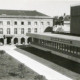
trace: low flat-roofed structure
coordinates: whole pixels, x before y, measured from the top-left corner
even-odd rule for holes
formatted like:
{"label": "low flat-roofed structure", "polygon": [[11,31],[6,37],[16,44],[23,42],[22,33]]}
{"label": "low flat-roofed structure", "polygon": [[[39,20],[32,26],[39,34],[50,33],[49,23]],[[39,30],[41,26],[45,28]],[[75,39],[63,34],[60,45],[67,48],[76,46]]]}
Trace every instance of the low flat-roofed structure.
{"label": "low flat-roofed structure", "polygon": [[80,46],[80,37],[67,35],[58,34],[44,33],[38,34],[40,33],[35,34],[37,33],[27,33],[27,36],[29,36],[41,39],[52,41],[60,42],[66,44],[78,46]]}

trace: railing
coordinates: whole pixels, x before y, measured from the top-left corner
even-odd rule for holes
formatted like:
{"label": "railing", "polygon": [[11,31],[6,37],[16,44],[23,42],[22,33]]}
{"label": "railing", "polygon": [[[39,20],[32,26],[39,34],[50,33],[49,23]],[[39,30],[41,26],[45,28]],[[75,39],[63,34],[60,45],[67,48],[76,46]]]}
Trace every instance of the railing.
{"label": "railing", "polygon": [[45,45],[37,43],[32,42],[31,44],[41,47],[51,50],[59,52],[65,54],[70,55],[75,57],[80,58],[80,51],[76,51],[78,52],[68,49],[64,48],[65,49],[61,48],[58,48],[56,45],[56,47],[49,45]]}

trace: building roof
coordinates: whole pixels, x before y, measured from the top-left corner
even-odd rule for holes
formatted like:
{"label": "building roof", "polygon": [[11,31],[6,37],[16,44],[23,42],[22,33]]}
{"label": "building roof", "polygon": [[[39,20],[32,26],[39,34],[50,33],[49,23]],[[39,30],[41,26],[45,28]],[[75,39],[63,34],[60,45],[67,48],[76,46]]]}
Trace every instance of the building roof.
{"label": "building roof", "polygon": [[7,16],[5,15],[10,16],[41,16],[44,17],[42,16],[49,17],[48,15],[41,13],[35,10],[31,11],[27,10],[0,10],[0,16],[5,16],[3,15]]}
{"label": "building roof", "polygon": [[54,38],[59,38],[63,39],[68,40],[80,41],[80,37],[68,35],[57,34],[45,33],[39,33],[41,34],[37,33],[28,33],[25,35],[37,38],[41,38],[44,39],[46,37],[47,38],[46,41],[49,37]]}

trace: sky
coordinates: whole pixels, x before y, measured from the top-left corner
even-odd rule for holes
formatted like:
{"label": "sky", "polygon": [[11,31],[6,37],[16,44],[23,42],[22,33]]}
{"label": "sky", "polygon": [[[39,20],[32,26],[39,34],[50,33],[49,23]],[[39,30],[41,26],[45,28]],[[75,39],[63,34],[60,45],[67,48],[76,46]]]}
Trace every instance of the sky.
{"label": "sky", "polygon": [[52,17],[57,16],[61,16],[65,13],[67,14],[65,15],[70,15],[70,7],[77,4],[79,5],[80,4],[80,0],[0,0],[0,9],[4,9],[17,10],[35,10],[43,13]]}

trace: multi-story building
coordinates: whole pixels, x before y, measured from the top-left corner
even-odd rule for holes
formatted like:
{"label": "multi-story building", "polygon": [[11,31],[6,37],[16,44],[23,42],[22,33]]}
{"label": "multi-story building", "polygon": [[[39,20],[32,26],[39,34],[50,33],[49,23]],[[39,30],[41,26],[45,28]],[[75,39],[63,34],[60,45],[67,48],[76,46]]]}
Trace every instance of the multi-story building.
{"label": "multi-story building", "polygon": [[51,27],[53,26],[53,19],[50,17],[42,13],[35,11],[30,11],[16,10],[0,10],[0,42],[2,42],[4,44],[27,44],[28,40],[28,36],[26,36],[26,33],[43,33],[48,26]]}
{"label": "multi-story building", "polygon": [[70,28],[71,34],[78,35],[80,35],[80,5],[75,5],[71,6],[71,23]]}

